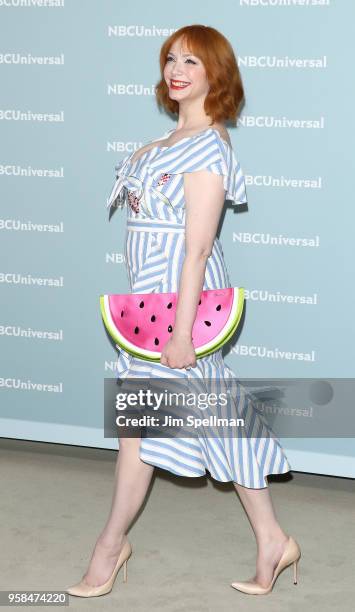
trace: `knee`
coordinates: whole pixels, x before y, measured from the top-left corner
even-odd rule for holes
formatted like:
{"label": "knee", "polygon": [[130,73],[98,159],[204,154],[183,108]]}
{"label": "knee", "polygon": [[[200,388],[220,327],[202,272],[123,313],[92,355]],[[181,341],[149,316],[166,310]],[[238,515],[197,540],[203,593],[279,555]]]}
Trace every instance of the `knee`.
{"label": "knee", "polygon": [[141,438],[139,437],[131,438],[125,437],[121,437],[123,438],[118,438],[119,444],[119,450],[123,450],[125,449],[130,450],[139,448],[141,440]]}

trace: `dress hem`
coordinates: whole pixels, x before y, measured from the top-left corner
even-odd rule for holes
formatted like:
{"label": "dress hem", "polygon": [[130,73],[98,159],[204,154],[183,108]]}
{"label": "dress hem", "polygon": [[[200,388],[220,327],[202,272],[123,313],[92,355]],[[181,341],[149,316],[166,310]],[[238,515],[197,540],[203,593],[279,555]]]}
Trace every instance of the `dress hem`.
{"label": "dress hem", "polygon": [[278,470],[267,472],[263,475],[265,486],[256,487],[254,486],[250,486],[240,479],[236,478],[237,477],[223,479],[214,474],[206,467],[204,471],[189,474],[184,472],[179,472],[176,470],[163,464],[158,461],[154,461],[143,458],[141,452],[140,458],[143,462],[158,468],[169,472],[175,475],[183,477],[192,478],[196,478],[210,475],[212,479],[213,479],[219,482],[234,482],[243,486],[247,488],[255,489],[259,489],[268,488],[269,484],[266,479],[267,476],[272,475],[284,474],[292,471],[291,466],[287,463],[284,470]]}

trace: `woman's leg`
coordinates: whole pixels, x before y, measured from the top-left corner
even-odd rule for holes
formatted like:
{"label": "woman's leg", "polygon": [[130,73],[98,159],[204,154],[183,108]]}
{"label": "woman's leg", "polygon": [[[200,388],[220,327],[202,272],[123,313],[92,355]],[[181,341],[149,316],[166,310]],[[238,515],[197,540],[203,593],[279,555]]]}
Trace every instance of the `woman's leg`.
{"label": "woman's leg", "polygon": [[139,450],[141,438],[119,438],[119,449],[115,471],[115,482],[112,503],[109,517],[95,545],[88,570],[84,576],[87,583],[94,586],[102,584],[107,581],[111,574],[115,565],[124,540],[124,536],[143,503],[154,471],[154,466],[143,462],[139,456]]}
{"label": "woman's leg", "polygon": [[[233,483],[247,514],[256,538],[257,546],[257,556],[256,573],[252,580],[254,580],[264,587],[268,586],[271,581],[274,570],[281,556],[288,538],[288,536],[281,528],[276,518],[269,489],[269,487],[258,489],[247,488],[235,482]],[[241,576],[238,580],[244,580]]]}

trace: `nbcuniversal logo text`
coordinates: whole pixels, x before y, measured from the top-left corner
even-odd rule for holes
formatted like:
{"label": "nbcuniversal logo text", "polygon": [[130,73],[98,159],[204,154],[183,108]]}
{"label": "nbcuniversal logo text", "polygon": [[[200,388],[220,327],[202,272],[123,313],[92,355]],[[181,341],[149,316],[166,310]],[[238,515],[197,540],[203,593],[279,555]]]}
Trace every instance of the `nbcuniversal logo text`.
{"label": "nbcuniversal logo text", "polygon": [[318,58],[302,58],[285,56],[281,57],[265,55],[263,56],[238,56],[238,66],[250,68],[256,68],[287,69],[323,69],[327,68],[327,56],[325,55]]}
{"label": "nbcuniversal logo text", "polygon": [[59,169],[33,168],[32,166],[22,167],[20,165],[6,164],[0,164],[0,176],[6,175],[7,176],[17,176],[26,177],[33,178],[31,177],[50,178],[64,178],[64,167],[60,167]]}
{"label": "nbcuniversal logo text", "polygon": [[64,110],[50,113],[42,113],[29,110],[24,111],[19,109],[0,109],[0,121],[24,121],[33,122],[64,123]]}
{"label": "nbcuniversal logo text", "polygon": [[62,221],[56,224],[39,223],[35,223],[30,220],[28,221],[23,221],[19,219],[9,219],[0,218],[0,230],[17,231],[27,231],[31,232],[33,231],[43,233],[41,232],[50,233],[64,233],[64,224]]}
{"label": "nbcuniversal logo text", "polygon": [[286,246],[297,247],[319,248],[320,244],[320,238],[317,234],[314,238],[303,238],[297,237],[297,238],[281,235],[283,234],[273,235],[271,233],[263,232],[258,233],[256,232],[251,233],[249,232],[233,232],[232,234],[232,242],[235,242],[243,244],[256,244],[268,246],[279,246],[284,247]]}
{"label": "nbcuniversal logo text", "polygon": [[105,263],[117,264],[121,264],[126,262],[126,258],[124,254],[125,253],[120,253],[114,252],[112,253],[106,253],[105,258]]}
{"label": "nbcuniversal logo text", "polygon": [[64,8],[64,0],[0,0],[0,7],[17,8]]}
{"label": "nbcuniversal logo text", "polygon": [[108,37],[135,37],[146,38],[159,37],[167,37],[177,30],[174,28],[150,26],[147,26],[142,24],[128,25],[124,25],[109,25],[107,29],[107,33]]}
{"label": "nbcuniversal logo text", "polygon": [[63,330],[61,329],[57,331],[49,331],[35,330],[31,328],[24,329],[19,326],[11,325],[3,326],[5,325],[0,325],[0,336],[5,336],[18,338],[39,339],[48,340],[63,341]]}
{"label": "nbcuniversal logo text", "polygon": [[131,141],[125,141],[127,142],[119,141],[110,141],[112,142],[107,142],[106,147],[106,151],[109,152],[122,153],[126,152],[130,153],[135,151],[139,149],[139,148],[143,146],[143,143],[139,143]]}
{"label": "nbcuniversal logo text", "polygon": [[57,56],[35,56],[30,53],[23,55],[18,52],[9,52],[5,53],[0,53],[0,64],[23,65],[41,65],[39,66],[48,65],[54,66],[59,65],[64,65],[64,52]]}
{"label": "nbcuniversal logo text", "polygon": [[265,302],[285,304],[286,303],[290,304],[305,305],[311,305],[313,306],[318,305],[318,294],[314,293],[315,294],[307,296],[305,295],[296,295],[284,294],[279,291],[273,292],[268,290],[256,289],[245,289],[245,298],[251,301],[258,302]]}
{"label": "nbcuniversal logo text", "polygon": [[279,7],[281,8],[296,7],[296,6],[304,8],[311,7],[321,7],[330,6],[330,0],[239,0],[239,5],[246,8],[253,7]]}
{"label": "nbcuniversal logo text", "polygon": [[264,346],[252,345],[244,345],[237,342],[237,345],[231,349],[230,353],[236,354],[240,356],[248,356],[256,358],[278,360],[286,360],[297,361],[312,362],[316,362],[316,352],[312,350],[308,352],[301,352],[281,350],[277,347],[271,349]]}
{"label": "nbcuniversal logo text", "polygon": [[111,361],[105,360],[104,365],[104,371],[115,372],[113,373],[118,372],[118,361],[109,360]]}
{"label": "nbcuniversal logo text", "polygon": [[245,175],[245,181],[246,185],[260,186],[264,187],[308,189],[322,189],[322,177],[320,176],[316,178],[288,178],[282,175],[279,177],[268,175],[254,175],[253,177],[249,175]]}
{"label": "nbcuniversal logo text", "polygon": [[126,84],[120,83],[114,84],[107,84],[107,95],[118,95],[141,96],[155,96],[155,84],[148,86],[143,84],[135,83]]}
{"label": "nbcuniversal logo text", "polygon": [[247,128],[255,127],[260,128],[302,129],[324,129],[325,125],[325,119],[322,115],[319,119],[307,119],[289,118],[284,116],[280,117],[270,116],[261,116],[243,115],[238,118],[237,125]]}
{"label": "nbcuniversal logo text", "polygon": [[48,392],[61,393],[63,392],[63,383],[61,382],[56,384],[40,383],[35,383],[30,380],[25,381],[17,378],[4,377],[0,377],[0,388],[4,388],[13,390],[36,391]]}
{"label": "nbcuniversal logo text", "polygon": [[51,278],[35,277],[30,274],[26,275],[26,276],[20,273],[8,273],[0,272],[0,284],[17,285],[21,285],[35,287],[39,287],[62,288],[64,285],[64,278],[62,275],[58,278]]}

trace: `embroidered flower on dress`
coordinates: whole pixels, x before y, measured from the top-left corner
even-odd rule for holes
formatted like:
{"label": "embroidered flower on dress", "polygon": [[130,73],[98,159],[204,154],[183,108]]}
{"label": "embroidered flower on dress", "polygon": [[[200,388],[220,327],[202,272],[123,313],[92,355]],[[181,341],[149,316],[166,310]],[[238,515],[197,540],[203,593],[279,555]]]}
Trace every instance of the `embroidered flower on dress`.
{"label": "embroidered flower on dress", "polygon": [[157,186],[161,186],[163,185],[170,179],[171,175],[172,174],[167,173],[163,173],[160,178],[158,182],[157,181]]}
{"label": "embroidered flower on dress", "polygon": [[136,196],[134,192],[132,191],[128,191],[127,194],[128,198],[128,202],[133,212],[138,213],[139,211],[139,202],[140,198]]}

